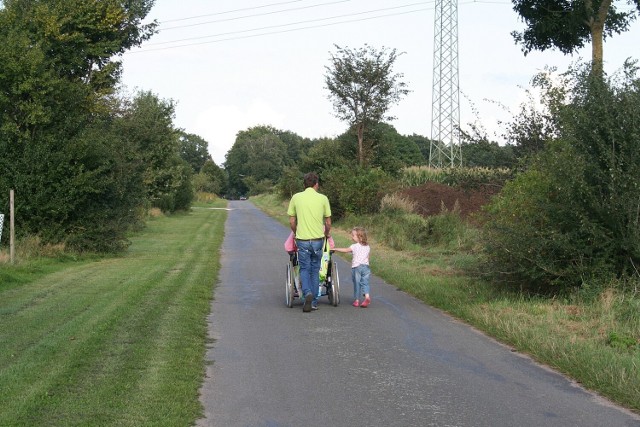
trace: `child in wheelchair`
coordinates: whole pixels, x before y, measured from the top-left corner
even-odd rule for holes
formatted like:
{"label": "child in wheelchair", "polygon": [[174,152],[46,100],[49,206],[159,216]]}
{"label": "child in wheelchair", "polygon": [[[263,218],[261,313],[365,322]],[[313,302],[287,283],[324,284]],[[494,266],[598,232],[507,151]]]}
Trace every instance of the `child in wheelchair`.
{"label": "child in wheelchair", "polygon": [[[327,286],[329,264],[331,263],[331,257],[330,255],[333,251],[335,244],[333,238],[331,237],[327,238],[328,248],[324,253],[321,261],[320,276],[320,290],[322,291],[323,285],[325,288],[325,294]],[[291,232],[285,242],[284,247],[285,251],[289,254],[290,262],[295,269],[298,265],[296,240],[293,232]],[[301,285],[297,273],[295,276],[295,284],[294,297],[298,299]]]}

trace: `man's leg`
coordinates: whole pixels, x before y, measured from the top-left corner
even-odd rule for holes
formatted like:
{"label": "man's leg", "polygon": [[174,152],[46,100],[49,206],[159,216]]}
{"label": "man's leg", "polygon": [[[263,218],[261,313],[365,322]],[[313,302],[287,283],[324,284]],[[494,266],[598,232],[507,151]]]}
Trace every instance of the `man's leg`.
{"label": "man's leg", "polygon": [[318,302],[319,298],[318,296],[320,279],[319,278],[320,265],[321,263],[323,248],[323,240],[309,242],[311,243],[310,260],[310,272],[311,290],[314,296],[312,306],[317,307]]}
{"label": "man's leg", "polygon": [[297,241],[299,272],[302,290],[302,294],[304,298],[303,312],[309,312],[311,309],[311,305],[313,297],[313,292],[311,276],[312,267],[311,264],[311,254],[314,252],[310,242],[306,241]]}

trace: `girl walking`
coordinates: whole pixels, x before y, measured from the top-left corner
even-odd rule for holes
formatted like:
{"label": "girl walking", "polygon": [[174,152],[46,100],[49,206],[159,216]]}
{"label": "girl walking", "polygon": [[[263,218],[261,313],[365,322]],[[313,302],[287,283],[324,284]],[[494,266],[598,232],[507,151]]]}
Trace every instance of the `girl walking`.
{"label": "girl walking", "polygon": [[[370,287],[369,283],[370,271],[369,261],[370,247],[367,241],[367,234],[365,229],[361,227],[354,227],[351,232],[351,237],[354,243],[350,247],[344,248],[334,248],[335,251],[345,253],[352,253],[352,278],[354,289],[354,299],[353,306],[365,308],[369,306],[370,302]],[[360,302],[361,296],[364,296],[364,300]]]}

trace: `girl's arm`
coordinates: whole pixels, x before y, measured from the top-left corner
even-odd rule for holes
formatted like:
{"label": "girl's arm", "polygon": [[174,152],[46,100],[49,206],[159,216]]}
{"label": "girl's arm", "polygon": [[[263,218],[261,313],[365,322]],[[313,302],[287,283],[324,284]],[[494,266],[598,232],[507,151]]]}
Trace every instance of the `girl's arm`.
{"label": "girl's arm", "polygon": [[347,253],[351,253],[352,251],[353,250],[349,247],[347,248],[334,248],[331,250],[338,252]]}

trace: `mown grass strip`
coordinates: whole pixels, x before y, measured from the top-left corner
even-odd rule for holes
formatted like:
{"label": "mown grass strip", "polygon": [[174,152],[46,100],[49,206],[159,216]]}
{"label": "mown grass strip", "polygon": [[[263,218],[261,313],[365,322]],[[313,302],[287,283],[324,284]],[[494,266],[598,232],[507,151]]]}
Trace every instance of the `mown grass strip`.
{"label": "mown grass strip", "polygon": [[191,213],[152,220],[143,232],[132,239],[133,244],[125,256],[92,262],[66,263],[64,268],[41,276],[26,284],[0,289],[0,407],[0,426],[47,425],[82,426],[169,426],[193,424],[203,413],[197,394],[204,374],[203,360],[207,335],[206,320],[219,268],[218,250],[222,242],[226,215],[225,210],[195,209]]}

